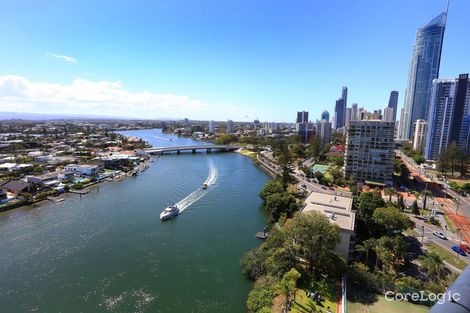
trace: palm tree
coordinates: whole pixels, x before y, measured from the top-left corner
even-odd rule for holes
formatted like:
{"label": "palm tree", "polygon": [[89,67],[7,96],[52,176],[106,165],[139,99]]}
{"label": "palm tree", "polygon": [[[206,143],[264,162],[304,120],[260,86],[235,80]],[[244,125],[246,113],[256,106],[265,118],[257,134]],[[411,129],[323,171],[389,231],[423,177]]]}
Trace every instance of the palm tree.
{"label": "palm tree", "polygon": [[430,252],[425,255],[420,257],[421,265],[426,271],[427,276],[432,278],[434,280],[438,280],[446,277],[447,273],[447,270],[443,262],[443,260],[439,255],[434,252]]}
{"label": "palm tree", "polygon": [[428,196],[432,196],[432,192],[428,190],[425,190],[421,192],[420,195],[422,197],[423,201],[423,210],[427,209],[426,208],[427,198]]}
{"label": "palm tree", "polygon": [[403,197],[400,193],[398,196],[397,204],[399,207],[401,211],[405,211],[405,205]]}
{"label": "palm tree", "polygon": [[368,259],[370,250],[374,249],[374,248],[377,243],[376,244],[376,239],[372,238],[369,239],[364,241],[360,244],[356,245],[355,250],[362,253],[365,253],[365,264],[368,265]]}
{"label": "palm tree", "polygon": [[384,194],[389,196],[389,202],[392,202],[392,196],[396,195],[397,193],[395,189],[391,187],[390,188],[386,188],[384,191]]}

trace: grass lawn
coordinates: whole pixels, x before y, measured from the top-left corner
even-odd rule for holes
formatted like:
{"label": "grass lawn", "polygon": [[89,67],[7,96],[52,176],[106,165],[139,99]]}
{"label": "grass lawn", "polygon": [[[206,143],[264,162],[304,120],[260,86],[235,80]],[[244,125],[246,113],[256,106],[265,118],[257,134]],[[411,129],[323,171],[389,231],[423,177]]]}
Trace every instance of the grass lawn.
{"label": "grass lawn", "polygon": [[457,231],[454,223],[447,215],[443,215],[445,221],[448,226],[448,228],[452,233],[456,233],[456,231]]}
{"label": "grass lawn", "polygon": [[328,171],[324,173],[324,175],[325,179],[326,179],[331,182],[333,181],[333,177],[330,171],[328,169]]}
{"label": "grass lawn", "polygon": [[419,237],[422,235],[420,234],[416,231],[412,229],[408,229],[404,231],[404,233],[406,236],[415,237]]}
{"label": "grass lawn", "polygon": [[[302,313],[310,313],[313,307],[315,308],[315,312],[325,312],[328,306],[331,312],[336,312],[336,296],[337,298],[336,287],[334,282],[321,281],[315,281],[302,287],[297,289],[296,296],[295,300],[289,312]],[[318,291],[324,300],[320,304],[307,297],[306,292],[307,290],[314,291]]]}
{"label": "grass lawn", "polygon": [[371,304],[363,304],[358,302],[354,303],[347,300],[347,313],[393,313],[397,312],[416,313],[423,313],[428,312],[430,308],[425,306],[413,304],[409,302],[403,301],[387,301],[384,296],[378,296],[376,301]]}
{"label": "grass lawn", "polygon": [[464,270],[468,264],[460,259],[458,255],[456,253],[449,249],[449,250],[443,248],[433,243],[429,243],[431,244],[425,244],[426,248],[430,251],[432,251],[436,253],[441,256],[444,260],[453,266],[459,269]]}
{"label": "grass lawn", "polygon": [[256,160],[256,157],[257,153],[253,151],[245,149],[241,149],[239,153],[243,155],[251,158],[255,160]]}
{"label": "grass lawn", "polygon": [[466,183],[470,183],[470,180],[466,179],[462,179],[452,178],[454,179],[449,179],[449,182],[455,182],[457,185],[462,186],[466,184]]}

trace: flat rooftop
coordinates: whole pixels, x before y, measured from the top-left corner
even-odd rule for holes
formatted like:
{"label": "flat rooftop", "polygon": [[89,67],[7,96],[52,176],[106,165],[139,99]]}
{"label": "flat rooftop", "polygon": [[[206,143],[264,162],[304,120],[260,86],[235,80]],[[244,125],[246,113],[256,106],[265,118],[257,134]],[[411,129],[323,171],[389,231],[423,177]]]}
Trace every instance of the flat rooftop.
{"label": "flat rooftop", "polygon": [[356,212],[352,210],[352,205],[353,199],[348,197],[341,196],[316,192],[311,192],[305,201],[305,205],[301,212],[307,213],[313,211],[319,212],[327,216],[331,222],[337,224],[341,229],[354,231],[355,221],[355,216]]}

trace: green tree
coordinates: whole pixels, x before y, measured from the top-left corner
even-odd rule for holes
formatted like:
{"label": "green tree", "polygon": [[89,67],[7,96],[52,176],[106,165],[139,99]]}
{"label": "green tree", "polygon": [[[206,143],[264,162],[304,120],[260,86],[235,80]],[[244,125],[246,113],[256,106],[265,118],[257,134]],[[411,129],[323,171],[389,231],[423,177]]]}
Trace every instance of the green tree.
{"label": "green tree", "polygon": [[268,196],[269,196],[276,193],[280,193],[284,192],[284,189],[281,182],[277,180],[269,180],[262,189],[259,194],[260,198],[265,202],[267,201]]}
{"label": "green tree", "polygon": [[454,176],[455,172],[456,171],[458,162],[457,161],[458,149],[457,145],[455,141],[453,141],[449,146],[446,151],[446,155],[447,157],[450,161],[450,167],[451,175]]}
{"label": "green tree", "polygon": [[450,169],[450,160],[449,160],[447,151],[441,151],[441,152],[438,156],[437,165],[437,169],[440,173],[445,175]]}
{"label": "green tree", "polygon": [[307,150],[306,152],[307,156],[316,159],[318,159],[320,153],[321,147],[320,141],[318,137],[316,136],[312,136],[312,137],[308,146],[307,145]]}
{"label": "green tree", "polygon": [[386,206],[388,207],[377,208],[373,213],[372,219],[386,235],[393,235],[402,233],[405,230],[411,227],[411,222],[407,216],[400,212],[400,210],[392,206]]}
{"label": "green tree", "polygon": [[405,211],[405,207],[406,207],[405,205],[403,196],[400,194],[398,194],[397,206],[399,207],[401,211]]}
{"label": "green tree", "polygon": [[420,195],[423,200],[423,210],[427,209],[426,208],[427,200],[428,197],[433,195],[431,191],[427,190],[425,190],[421,192]]}
{"label": "green tree", "polygon": [[300,273],[294,268],[292,268],[289,272],[285,273],[281,281],[279,282],[278,287],[278,291],[285,296],[286,301],[284,302],[285,308],[286,313],[290,305],[292,296],[295,300],[295,293],[297,280],[301,277]]}
{"label": "green tree", "polygon": [[33,197],[31,193],[26,192],[22,192],[21,194],[20,192],[20,195],[26,203],[32,203]]}
{"label": "green tree", "polygon": [[397,194],[396,190],[392,187],[391,187],[384,189],[384,194],[387,196],[389,196],[389,202],[392,202],[392,196],[397,195]]}
{"label": "green tree", "polygon": [[278,193],[272,194],[267,197],[266,203],[266,207],[271,216],[273,221],[277,221],[283,213],[290,217],[294,212],[297,208],[297,202],[294,196],[287,192]]}
{"label": "green tree", "polygon": [[318,212],[309,212],[307,213],[297,212],[288,227],[288,233],[289,240],[293,243],[299,257],[307,262],[309,271],[317,274],[326,273],[334,267],[344,268],[344,264],[341,264],[341,260],[334,257],[337,253],[335,251],[336,246],[340,241],[339,228],[336,224],[332,224],[326,216]]}
{"label": "green tree", "polygon": [[461,177],[465,177],[467,175],[467,171],[470,159],[470,158],[465,148],[458,148],[456,155],[457,170],[459,173]]}
{"label": "green tree", "polygon": [[429,252],[423,256],[419,257],[421,266],[426,271],[427,277],[431,278],[434,281],[446,278],[447,272],[443,260],[439,255],[434,252]]}
{"label": "green tree", "polygon": [[425,162],[425,159],[421,153],[415,153],[413,157],[414,162],[419,165]]}
{"label": "green tree", "polygon": [[221,144],[225,145],[237,142],[238,140],[238,136],[233,134],[223,134],[216,138],[215,143],[217,144]]}
{"label": "green tree", "polygon": [[268,253],[262,245],[261,247],[248,251],[241,260],[241,265],[244,273],[250,278],[254,280],[266,274],[266,268],[264,265],[264,260],[268,257]]}
{"label": "green tree", "polygon": [[362,244],[358,244],[355,246],[355,250],[361,253],[364,253],[365,255],[365,262],[366,266],[368,264],[369,254],[371,250],[373,250],[377,243],[376,244],[376,239],[372,238],[369,239],[364,241],[363,240]]}
{"label": "green tree", "polygon": [[406,182],[408,180],[411,173],[408,168],[404,163],[401,163],[399,168],[400,170],[400,177],[402,181],[402,182]]}
{"label": "green tree", "polygon": [[263,286],[259,288],[255,288],[249,293],[247,301],[247,305],[249,312],[260,313],[262,309],[268,308],[271,310],[273,299],[275,295],[275,291],[267,286]]}
{"label": "green tree", "polygon": [[416,199],[412,204],[411,209],[411,213],[415,215],[416,216],[420,215],[419,207]]}
{"label": "green tree", "polygon": [[[381,193],[377,192],[362,192],[357,198],[355,202],[355,206],[357,211],[356,216],[359,224],[357,228],[358,230],[358,235],[363,238],[367,238],[371,236],[377,236],[376,232],[372,218],[374,212],[377,208],[385,206],[385,202],[382,197]],[[364,231],[368,233],[364,235]]]}

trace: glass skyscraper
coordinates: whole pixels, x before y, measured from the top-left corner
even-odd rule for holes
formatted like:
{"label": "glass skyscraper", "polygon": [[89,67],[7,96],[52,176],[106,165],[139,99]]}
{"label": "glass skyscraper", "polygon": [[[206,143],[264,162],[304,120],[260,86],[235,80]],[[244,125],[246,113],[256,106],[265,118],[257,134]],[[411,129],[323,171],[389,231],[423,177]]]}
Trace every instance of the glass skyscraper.
{"label": "glass skyscraper", "polygon": [[470,82],[468,74],[461,74],[457,79],[436,79],[433,82],[428,120],[428,127],[425,146],[424,157],[429,160],[438,160],[440,153],[446,150],[453,141],[460,148],[464,149],[468,154],[470,146],[470,131],[469,127],[470,117]]}
{"label": "glass skyscraper", "polygon": [[410,61],[408,77],[408,82],[405,97],[404,110],[398,136],[401,139],[411,139],[412,126],[415,121],[419,119],[427,119],[428,115],[429,105],[432,83],[433,79],[438,78],[443,40],[447,16],[447,12],[443,12],[417,31],[412,57]]}
{"label": "glass skyscraper", "polygon": [[347,101],[347,95],[348,91],[347,87],[343,87],[342,90],[342,96],[336,101],[335,108],[333,124],[333,127],[336,131],[339,127],[340,128],[345,126],[346,113]]}
{"label": "glass skyscraper", "polygon": [[396,121],[397,111],[398,98],[399,92],[397,91],[391,91],[389,100],[388,104],[388,108],[394,109],[393,110],[393,114],[392,121]]}

